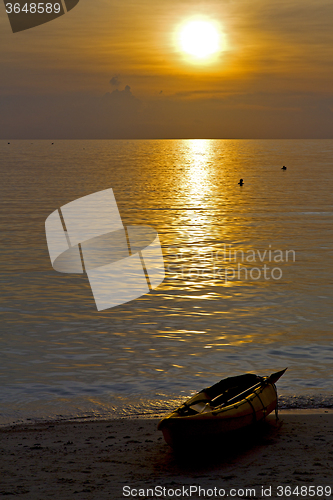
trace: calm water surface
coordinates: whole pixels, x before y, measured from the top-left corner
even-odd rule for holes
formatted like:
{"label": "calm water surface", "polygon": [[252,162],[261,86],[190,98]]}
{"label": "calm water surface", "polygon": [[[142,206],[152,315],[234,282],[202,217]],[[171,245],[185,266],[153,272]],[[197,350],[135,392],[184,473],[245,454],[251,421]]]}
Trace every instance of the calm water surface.
{"label": "calm water surface", "polygon": [[[112,141],[29,141],[0,141],[1,195],[0,303],[1,319],[0,383],[0,424],[28,418],[85,417],[162,412],[181,398],[226,376],[249,372],[265,375],[288,366],[289,370],[277,385],[285,405],[332,404],[333,374],[333,278],[332,222],[333,208],[333,140],[160,140]],[[153,226],[159,233],[165,259],[166,279],[156,290],[132,302],[98,313],[86,276],[59,274],[51,268],[43,227],[47,216],[57,208],[77,198],[108,188],[113,189],[124,225],[145,224]],[[244,186],[238,186],[239,178],[244,178]]]}

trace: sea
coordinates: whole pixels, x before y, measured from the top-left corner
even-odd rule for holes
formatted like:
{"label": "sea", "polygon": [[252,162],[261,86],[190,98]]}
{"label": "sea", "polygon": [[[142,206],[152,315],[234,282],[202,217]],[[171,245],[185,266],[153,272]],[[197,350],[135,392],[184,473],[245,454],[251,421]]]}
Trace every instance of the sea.
{"label": "sea", "polygon": [[[226,377],[247,373],[266,375],[289,367],[277,384],[280,408],[304,408],[333,407],[333,140],[209,140],[0,140],[1,257],[0,262],[0,425],[49,420],[97,419],[162,415],[192,394]],[[165,269],[165,280],[156,289],[134,300],[98,312],[86,274],[62,274],[52,268],[45,236],[45,220],[53,211],[74,200],[112,187],[123,225],[149,225],[157,231],[161,243]]]}

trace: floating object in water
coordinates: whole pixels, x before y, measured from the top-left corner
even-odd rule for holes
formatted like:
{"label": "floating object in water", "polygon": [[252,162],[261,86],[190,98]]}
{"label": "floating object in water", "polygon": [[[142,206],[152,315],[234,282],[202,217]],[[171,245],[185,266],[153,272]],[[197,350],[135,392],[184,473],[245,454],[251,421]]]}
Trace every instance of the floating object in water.
{"label": "floating object in water", "polygon": [[286,170],[287,168],[288,167],[284,166],[283,165],[282,170]]}
{"label": "floating object in water", "polygon": [[237,183],[241,186],[244,184],[243,179],[240,179],[239,183]]}
{"label": "floating object in water", "polygon": [[224,379],[210,387],[204,389],[189,399],[178,408],[161,420],[158,425],[158,430],[162,431],[166,442],[172,447],[176,447],[184,443],[197,443],[202,440],[213,438],[231,431],[238,431],[264,419],[277,407],[277,392],[275,384],[280,377],[285,373],[286,369],[268,376],[262,377],[252,374],[248,374]]}

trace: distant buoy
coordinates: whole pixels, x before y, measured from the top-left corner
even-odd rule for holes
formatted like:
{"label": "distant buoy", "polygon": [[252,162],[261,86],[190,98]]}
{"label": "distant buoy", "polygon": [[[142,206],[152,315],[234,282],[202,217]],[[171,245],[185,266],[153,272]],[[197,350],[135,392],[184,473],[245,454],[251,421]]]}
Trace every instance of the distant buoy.
{"label": "distant buoy", "polygon": [[241,186],[243,186],[244,182],[243,183],[243,179],[240,179],[239,183],[237,183]]}
{"label": "distant buoy", "polygon": [[8,142],[8,145],[10,145],[10,142]]}

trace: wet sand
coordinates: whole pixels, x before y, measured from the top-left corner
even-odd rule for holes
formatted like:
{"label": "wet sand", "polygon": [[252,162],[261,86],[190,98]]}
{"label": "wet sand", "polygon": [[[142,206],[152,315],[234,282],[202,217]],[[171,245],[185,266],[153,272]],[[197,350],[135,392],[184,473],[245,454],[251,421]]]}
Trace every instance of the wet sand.
{"label": "wet sand", "polygon": [[[174,490],[174,498],[204,498],[204,489],[207,497],[218,498],[219,490],[224,489],[225,494],[237,498],[263,498],[262,487],[270,498],[277,498],[277,486],[285,486],[309,488],[309,486],[331,486],[333,496],[333,410],[306,411],[294,410],[280,412],[280,419],[277,423],[274,416],[270,416],[268,422],[253,429],[237,443],[234,439],[208,444],[205,449],[195,448],[189,452],[176,453],[165,443],[161,432],[156,430],[158,419],[116,419],[111,421],[89,422],[58,422],[17,426],[0,430],[0,497],[19,498],[27,500],[44,500],[49,497],[61,500],[116,500],[126,498],[150,498],[171,498]],[[235,493],[230,488],[243,489],[250,488],[255,490]],[[314,498],[329,498],[328,494],[316,494]],[[203,489],[200,496],[194,489],[199,487]],[[161,488],[151,492],[157,486]]]}

